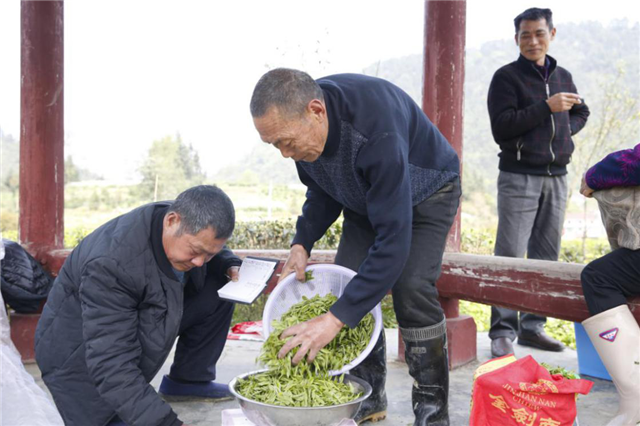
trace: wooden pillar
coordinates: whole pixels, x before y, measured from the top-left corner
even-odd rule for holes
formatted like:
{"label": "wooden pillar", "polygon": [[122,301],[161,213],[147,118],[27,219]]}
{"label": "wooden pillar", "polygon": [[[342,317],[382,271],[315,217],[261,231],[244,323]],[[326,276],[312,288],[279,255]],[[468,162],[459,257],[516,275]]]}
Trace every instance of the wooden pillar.
{"label": "wooden pillar", "polygon": [[[53,250],[63,248],[64,176],[63,92],[63,1],[21,1],[21,107],[19,192],[19,242],[47,268]],[[33,362],[35,330],[40,314],[11,314],[11,338],[21,355],[24,362]]]}
{"label": "wooden pillar", "polygon": [[[465,40],[466,32],[466,0],[448,1],[425,0],[424,60],[423,89],[423,110],[451,144],[458,154],[462,165]],[[440,298],[447,320],[447,328],[450,369],[466,364],[476,358],[476,326],[472,317],[459,315],[459,300]],[[460,207],[452,228],[448,236],[446,250],[452,252],[460,252]],[[404,345],[400,337],[399,356],[404,358]]]}
{"label": "wooden pillar", "polygon": [[63,96],[63,1],[21,1],[21,120],[20,143],[20,197],[19,240],[35,257],[42,261],[50,250],[63,248],[64,170]]}
{"label": "wooden pillar", "polygon": [[[424,60],[423,87],[423,109],[426,114],[446,138],[458,154],[462,169],[463,135],[464,66],[465,52],[466,18],[466,0],[448,1],[425,0]],[[447,251],[460,252],[460,209],[458,209],[456,219],[449,234],[447,244]]]}

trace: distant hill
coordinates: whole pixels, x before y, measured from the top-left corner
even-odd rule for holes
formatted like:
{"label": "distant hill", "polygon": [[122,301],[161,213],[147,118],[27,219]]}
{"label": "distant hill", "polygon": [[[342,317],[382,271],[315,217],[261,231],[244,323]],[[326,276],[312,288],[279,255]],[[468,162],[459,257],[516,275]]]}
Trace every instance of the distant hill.
{"label": "distant hill", "polygon": [[[592,118],[599,113],[603,82],[621,66],[626,70],[621,82],[622,89],[627,90],[637,98],[640,94],[640,27],[637,23],[630,27],[627,20],[613,22],[607,26],[594,22],[562,25],[558,30],[556,38],[551,44],[550,55],[556,58],[559,64],[570,71],[578,88],[592,111]],[[489,84],[495,71],[502,66],[517,59],[518,51],[513,38],[484,43],[480,48],[471,48],[466,50],[465,79],[464,141],[463,156],[467,190],[483,190],[490,194],[495,194],[495,181],[497,176],[498,148],[491,135],[486,101]],[[272,179],[280,184],[298,182],[293,161],[282,159],[276,149],[260,144],[249,154],[216,175],[216,179],[234,181],[255,173],[261,180]],[[420,105],[422,97],[422,53],[378,62],[364,69],[363,74],[378,76],[393,82],[404,90]],[[617,144],[621,147],[631,145],[631,141],[621,141]]]}
{"label": "distant hill", "polygon": [[[620,84],[621,89],[629,91],[636,99],[640,98],[640,27],[637,23],[631,26],[627,20],[613,22],[606,26],[596,22],[561,25],[549,53],[556,58],[559,64],[571,72],[578,88],[592,111],[591,123],[601,110],[602,88],[606,79],[615,74],[619,66],[626,70]],[[506,34],[505,39],[485,43],[479,48],[467,48],[466,53],[465,76],[464,148],[465,189],[483,191],[490,195],[495,193],[495,181],[497,174],[497,147],[491,135],[486,104],[488,88],[494,72],[500,67],[516,59],[519,53],[510,34]],[[249,182],[298,183],[294,162],[283,158],[277,150],[265,144],[258,143],[250,153],[225,167],[212,177],[213,181]],[[387,79],[405,90],[417,103],[421,105],[423,60],[422,53],[376,62],[364,69],[362,73]],[[2,146],[1,178],[5,177],[13,171],[17,172],[19,149],[19,141],[10,135],[5,135],[1,138]],[[96,178],[90,172],[77,165],[78,181]],[[637,133],[631,139],[616,141],[620,147],[632,145],[640,140]]]}
{"label": "distant hill", "polygon": [[[592,112],[592,119],[601,112],[602,84],[610,77],[616,74],[618,67],[624,68],[625,74],[621,81],[621,90],[628,90],[632,97],[638,98],[640,94],[640,27],[637,23],[630,27],[627,20],[613,22],[607,26],[594,22],[561,25],[557,30],[557,34],[548,53],[558,60],[558,64],[571,72],[577,87]],[[498,148],[491,135],[486,102],[489,85],[494,72],[500,67],[517,59],[519,53],[515,41],[512,38],[484,43],[479,49],[466,49],[465,67],[464,151],[463,158],[467,188],[482,189],[488,193],[495,193],[495,182],[498,171]],[[409,94],[420,105],[422,101],[422,53],[375,63],[363,70],[365,74],[377,76],[395,83]],[[635,138],[617,141],[620,148],[635,145],[640,139],[636,133]]]}
{"label": "distant hill", "polygon": [[212,177],[214,181],[238,182],[251,183],[258,182],[267,183],[271,181],[275,184],[280,184],[299,183],[294,161],[283,158],[277,149],[269,145],[262,143],[257,143],[253,150],[237,162],[223,168]]}

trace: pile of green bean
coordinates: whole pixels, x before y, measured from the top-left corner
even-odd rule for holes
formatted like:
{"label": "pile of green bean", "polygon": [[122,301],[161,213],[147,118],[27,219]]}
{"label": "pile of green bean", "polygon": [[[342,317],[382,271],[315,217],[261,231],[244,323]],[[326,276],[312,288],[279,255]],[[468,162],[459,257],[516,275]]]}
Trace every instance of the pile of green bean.
{"label": "pile of green bean", "polygon": [[292,365],[292,359],[298,348],[291,351],[283,359],[278,359],[277,354],[286,341],[279,338],[280,334],[288,327],[308,320],[328,312],[337,299],[335,295],[329,294],[323,297],[317,295],[311,298],[303,297],[302,301],[294,305],[278,320],[272,321],[273,330],[263,347],[258,360],[270,370],[239,381],[236,389],[241,395],[256,401],[276,405],[296,407],[314,407],[341,404],[357,398],[362,394],[356,393],[352,385],[343,382],[343,376],[334,379],[327,373],[331,370],[338,370],[353,360],[366,348],[374,328],[374,320],[372,314],[367,314],[356,328],[343,327],[335,339],[318,353],[313,363],[308,363],[305,359],[297,365]]}
{"label": "pile of green bean", "polygon": [[372,314],[367,314],[355,328],[343,327],[336,337],[318,353],[313,363],[309,364],[305,360],[296,366],[292,366],[292,359],[297,351],[297,347],[288,353],[286,357],[278,359],[277,354],[287,341],[279,338],[280,334],[289,327],[308,320],[328,312],[330,307],[337,301],[337,297],[331,293],[322,297],[317,295],[309,299],[303,296],[303,300],[290,308],[280,319],[272,322],[272,332],[263,346],[258,361],[270,369],[280,369],[286,377],[299,371],[306,372],[309,368],[313,374],[321,374],[330,370],[338,370],[356,358],[368,345],[374,326],[374,320]]}
{"label": "pile of green bean", "polygon": [[357,393],[351,384],[342,382],[344,375],[333,379],[329,376],[299,375],[288,377],[281,376],[277,370],[269,370],[269,371],[248,377],[238,383],[236,389],[239,393],[247,398],[255,401],[273,405],[292,407],[321,407],[346,403],[359,397],[362,393]]}

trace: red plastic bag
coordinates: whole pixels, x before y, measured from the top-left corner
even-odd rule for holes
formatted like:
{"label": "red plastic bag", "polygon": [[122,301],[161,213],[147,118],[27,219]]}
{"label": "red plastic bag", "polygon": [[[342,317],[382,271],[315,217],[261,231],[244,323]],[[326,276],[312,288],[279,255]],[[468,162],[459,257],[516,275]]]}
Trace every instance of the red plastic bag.
{"label": "red plastic bag", "polygon": [[572,426],[576,416],[576,399],[578,393],[587,395],[594,383],[581,379],[568,379],[560,375],[552,375],[530,356],[518,360],[512,355],[495,359],[484,364],[477,369],[473,386],[470,426]]}
{"label": "red plastic bag", "polygon": [[233,326],[229,332],[227,339],[230,340],[241,340],[260,341],[264,341],[263,333],[262,321],[249,321],[245,322],[239,323]]}

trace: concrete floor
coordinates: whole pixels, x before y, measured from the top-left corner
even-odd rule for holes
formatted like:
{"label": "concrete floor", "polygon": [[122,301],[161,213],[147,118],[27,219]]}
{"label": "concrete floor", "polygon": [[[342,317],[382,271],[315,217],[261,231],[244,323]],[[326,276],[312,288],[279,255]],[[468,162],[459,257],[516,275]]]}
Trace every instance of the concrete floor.
{"label": "concrete floor", "polygon": [[[388,375],[386,388],[389,402],[387,419],[374,424],[378,426],[401,426],[413,424],[410,392],[412,380],[407,371],[406,364],[397,361],[397,330],[390,328],[387,332]],[[490,341],[486,333],[478,333],[478,360],[451,372],[449,401],[451,426],[468,425],[473,374],[478,365],[490,359]],[[579,426],[603,426],[617,411],[617,395],[612,382],[593,378],[594,386],[589,395],[579,397],[578,402]],[[218,366],[218,381],[228,382],[237,375],[257,369],[255,361],[260,349],[261,343],[248,341],[228,341]],[[236,400],[217,403],[206,403],[190,402],[172,403],[172,406],[182,421],[192,426],[221,426],[221,410],[239,408]],[[571,370],[578,371],[576,352],[568,349],[560,353],[547,352],[521,346],[514,345],[517,357],[531,355],[538,361],[562,366]],[[163,375],[168,373],[173,356],[171,354],[157,377],[152,381],[152,385],[157,388]],[[28,365],[27,370],[33,375],[40,386],[44,388],[37,365]]]}

